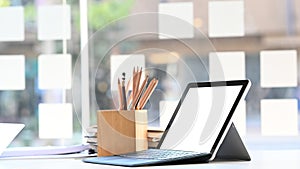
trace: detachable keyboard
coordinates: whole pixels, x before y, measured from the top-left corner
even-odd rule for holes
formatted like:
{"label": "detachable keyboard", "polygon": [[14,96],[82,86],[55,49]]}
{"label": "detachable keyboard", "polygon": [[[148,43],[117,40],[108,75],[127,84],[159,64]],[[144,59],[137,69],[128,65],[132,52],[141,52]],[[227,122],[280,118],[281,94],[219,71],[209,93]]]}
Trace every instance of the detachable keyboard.
{"label": "detachable keyboard", "polygon": [[184,159],[188,159],[206,156],[210,153],[202,153],[190,151],[175,150],[159,149],[147,149],[149,150],[140,151],[126,154],[118,155],[119,156],[130,158],[145,159],[165,160],[170,160],[174,159],[179,160]]}
{"label": "detachable keyboard", "polygon": [[157,165],[181,164],[192,163],[201,163],[208,162],[211,156],[211,153],[203,153],[188,151],[175,150],[157,149],[149,149],[147,150],[130,153],[119,155],[108,156],[102,157],[95,157],[83,159],[84,162],[100,164],[104,164],[122,166],[127,166],[132,167],[136,166]]}

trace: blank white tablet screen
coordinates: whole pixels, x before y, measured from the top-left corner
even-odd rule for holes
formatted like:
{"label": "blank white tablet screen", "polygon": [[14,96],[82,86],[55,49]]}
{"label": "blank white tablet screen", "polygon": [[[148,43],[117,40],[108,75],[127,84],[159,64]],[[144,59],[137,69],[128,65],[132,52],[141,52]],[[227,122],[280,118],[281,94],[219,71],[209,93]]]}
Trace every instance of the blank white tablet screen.
{"label": "blank white tablet screen", "polygon": [[229,113],[243,85],[239,85],[237,86],[229,86],[207,87],[200,87],[190,88],[185,97],[171,126],[160,147],[162,149],[170,149],[190,151],[210,152],[217,138],[219,133],[222,128]]}

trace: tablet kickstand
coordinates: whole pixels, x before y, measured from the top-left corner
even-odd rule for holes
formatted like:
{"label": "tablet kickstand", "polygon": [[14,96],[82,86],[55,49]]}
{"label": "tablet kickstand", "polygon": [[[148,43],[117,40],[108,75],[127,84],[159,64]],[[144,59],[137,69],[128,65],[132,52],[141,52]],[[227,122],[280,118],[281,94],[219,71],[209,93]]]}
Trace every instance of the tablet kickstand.
{"label": "tablet kickstand", "polygon": [[214,160],[218,161],[222,160],[241,160],[250,161],[251,159],[248,153],[246,148],[243,143],[233,123],[232,123],[229,130],[228,130],[227,134],[224,139],[218,151]]}

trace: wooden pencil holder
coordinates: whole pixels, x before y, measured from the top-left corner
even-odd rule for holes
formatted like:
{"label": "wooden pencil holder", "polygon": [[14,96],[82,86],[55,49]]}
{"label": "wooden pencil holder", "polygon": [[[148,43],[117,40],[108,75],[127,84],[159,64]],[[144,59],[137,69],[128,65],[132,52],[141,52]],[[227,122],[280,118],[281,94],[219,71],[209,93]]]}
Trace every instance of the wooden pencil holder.
{"label": "wooden pencil holder", "polygon": [[98,156],[105,156],[121,154],[148,149],[147,134],[147,110],[99,110],[97,113],[97,120],[98,126],[97,137],[97,141],[98,147],[97,145]]}

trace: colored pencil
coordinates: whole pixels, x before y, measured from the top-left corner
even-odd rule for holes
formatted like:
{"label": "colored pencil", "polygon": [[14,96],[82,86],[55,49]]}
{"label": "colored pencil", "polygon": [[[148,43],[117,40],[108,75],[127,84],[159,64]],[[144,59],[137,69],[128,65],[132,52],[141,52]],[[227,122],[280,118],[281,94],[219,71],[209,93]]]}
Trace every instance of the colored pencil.
{"label": "colored pencil", "polygon": [[155,89],[158,83],[158,80],[154,78],[155,79],[152,79],[150,83],[142,97],[137,107],[138,110],[143,109],[145,105],[149,99],[151,95]]}

